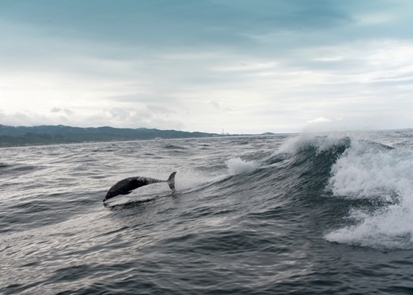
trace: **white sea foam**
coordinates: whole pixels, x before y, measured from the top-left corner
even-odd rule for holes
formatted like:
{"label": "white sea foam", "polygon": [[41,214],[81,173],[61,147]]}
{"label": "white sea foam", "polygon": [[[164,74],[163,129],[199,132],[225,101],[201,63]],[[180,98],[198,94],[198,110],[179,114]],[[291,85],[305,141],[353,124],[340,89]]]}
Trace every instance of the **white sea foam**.
{"label": "white sea foam", "polygon": [[327,188],[332,192],[333,196],[354,199],[367,199],[388,202],[388,205],[372,212],[365,212],[360,209],[353,209],[348,217],[356,221],[356,225],[348,226],[335,230],[324,236],[328,241],[380,248],[413,248],[413,155],[411,151],[400,150],[394,149],[390,150],[371,143],[360,141],[352,141],[351,145],[332,167],[331,174]]}
{"label": "white sea foam", "polygon": [[378,146],[372,145],[365,142],[353,141],[351,146],[333,166],[331,171],[332,175],[329,181],[329,187],[335,196],[345,196],[348,198],[367,198],[374,197],[387,198],[395,193],[412,189],[411,178],[413,175],[413,163],[410,152],[395,150],[386,150]]}

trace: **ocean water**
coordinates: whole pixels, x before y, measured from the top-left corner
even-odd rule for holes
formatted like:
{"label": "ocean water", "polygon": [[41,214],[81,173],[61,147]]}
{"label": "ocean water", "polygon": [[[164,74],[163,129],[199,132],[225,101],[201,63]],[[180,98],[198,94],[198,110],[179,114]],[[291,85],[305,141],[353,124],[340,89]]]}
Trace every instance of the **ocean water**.
{"label": "ocean water", "polygon": [[[0,293],[9,294],[413,294],[413,130],[371,132],[286,135],[119,142],[7,148],[0,148]],[[130,195],[113,198],[105,208],[102,201],[108,189],[119,180],[133,175],[165,179],[176,170],[176,192],[172,192],[164,182],[136,189]]]}

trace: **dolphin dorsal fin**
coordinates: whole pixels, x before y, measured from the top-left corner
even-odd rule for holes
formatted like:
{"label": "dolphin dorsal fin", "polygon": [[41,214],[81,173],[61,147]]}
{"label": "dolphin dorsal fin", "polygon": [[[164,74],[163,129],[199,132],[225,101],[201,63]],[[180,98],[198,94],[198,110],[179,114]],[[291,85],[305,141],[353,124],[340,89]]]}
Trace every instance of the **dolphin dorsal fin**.
{"label": "dolphin dorsal fin", "polygon": [[172,191],[175,191],[175,176],[177,172],[173,172],[169,177],[167,181],[168,184]]}

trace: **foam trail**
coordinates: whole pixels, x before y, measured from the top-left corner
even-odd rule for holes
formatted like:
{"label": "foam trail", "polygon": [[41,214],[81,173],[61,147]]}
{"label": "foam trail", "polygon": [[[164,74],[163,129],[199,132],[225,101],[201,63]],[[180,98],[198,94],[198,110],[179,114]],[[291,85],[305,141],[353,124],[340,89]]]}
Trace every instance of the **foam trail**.
{"label": "foam trail", "polygon": [[176,189],[179,191],[186,191],[190,189],[200,187],[206,183],[210,181],[205,175],[201,175],[198,173],[194,171],[179,171],[176,176],[175,183]]}
{"label": "foam trail", "polygon": [[215,175],[207,175],[198,171],[191,170],[185,171],[178,171],[175,180],[175,185],[177,190],[186,192],[195,190],[204,187],[213,183],[221,181],[229,176],[247,173],[254,171],[257,168],[261,166],[261,163],[257,161],[245,161],[240,158],[233,158],[225,162],[226,163],[228,170]]}
{"label": "foam trail", "polygon": [[247,173],[251,172],[258,168],[261,164],[260,163],[256,161],[252,161],[248,162],[243,160],[240,158],[235,158],[228,160],[226,163],[228,167],[229,173],[231,175],[235,175]]}

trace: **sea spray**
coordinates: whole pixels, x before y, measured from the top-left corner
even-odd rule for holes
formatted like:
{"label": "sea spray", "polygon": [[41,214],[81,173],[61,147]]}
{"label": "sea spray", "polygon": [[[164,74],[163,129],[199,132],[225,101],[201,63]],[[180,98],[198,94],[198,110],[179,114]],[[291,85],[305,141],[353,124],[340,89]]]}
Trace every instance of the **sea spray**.
{"label": "sea spray", "polygon": [[348,146],[350,143],[350,137],[343,133],[332,133],[328,134],[324,133],[303,133],[295,137],[291,137],[276,150],[274,154],[296,154],[301,152],[310,148],[316,148],[316,155],[324,152],[329,151],[338,147]]}
{"label": "sea spray", "polygon": [[347,149],[331,168],[331,177],[328,182],[326,189],[332,192],[332,196],[347,199],[361,199],[369,201],[373,206],[379,204],[375,209],[368,212],[360,208],[353,208],[349,213],[349,218],[357,223],[328,232],[325,237],[328,241],[380,248],[413,248],[413,182],[413,155],[411,151],[393,149],[377,144],[364,141],[352,141],[351,147]]}

